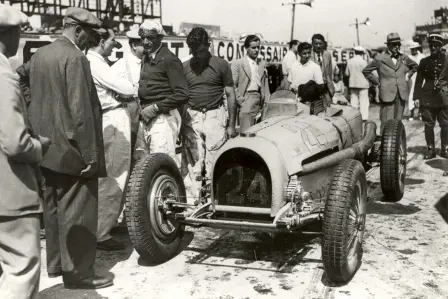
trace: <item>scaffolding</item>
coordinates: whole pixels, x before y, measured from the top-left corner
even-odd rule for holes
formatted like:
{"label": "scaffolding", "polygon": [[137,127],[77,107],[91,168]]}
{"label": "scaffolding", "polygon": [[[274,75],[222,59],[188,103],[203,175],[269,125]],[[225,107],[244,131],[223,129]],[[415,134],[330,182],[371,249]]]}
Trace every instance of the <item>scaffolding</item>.
{"label": "scaffolding", "polygon": [[159,19],[162,23],[162,7],[161,0],[72,0],[30,0],[26,1],[22,0],[0,0],[1,3],[9,4],[25,13],[29,16],[37,15],[41,16],[45,20],[61,20],[65,14],[67,7],[81,7],[95,14],[100,20],[108,20],[114,24],[118,24],[122,23],[124,26],[128,27],[134,24],[139,24],[146,19]]}

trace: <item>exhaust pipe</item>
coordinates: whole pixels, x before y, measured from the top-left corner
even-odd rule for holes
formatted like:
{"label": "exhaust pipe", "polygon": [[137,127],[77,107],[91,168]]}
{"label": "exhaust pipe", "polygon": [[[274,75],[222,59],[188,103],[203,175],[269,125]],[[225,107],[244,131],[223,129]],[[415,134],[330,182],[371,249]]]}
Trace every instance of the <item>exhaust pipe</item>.
{"label": "exhaust pipe", "polygon": [[362,160],[364,153],[372,147],[375,141],[376,137],[376,123],[372,121],[367,121],[365,125],[365,133],[364,137],[360,142],[356,143],[349,148],[339,151],[328,156],[322,158],[316,161],[303,165],[302,171],[298,174],[301,175],[309,174],[319,170],[327,168],[338,164],[342,161],[347,159],[351,159]]}

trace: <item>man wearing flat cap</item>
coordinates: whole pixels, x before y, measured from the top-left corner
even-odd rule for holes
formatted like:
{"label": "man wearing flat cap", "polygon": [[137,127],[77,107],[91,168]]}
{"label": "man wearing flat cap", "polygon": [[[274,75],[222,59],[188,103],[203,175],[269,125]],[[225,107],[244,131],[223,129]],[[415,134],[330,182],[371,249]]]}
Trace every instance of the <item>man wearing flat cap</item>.
{"label": "man wearing flat cap", "polygon": [[[380,118],[381,122],[380,133],[381,135],[387,121],[391,119],[396,119],[401,120],[404,112],[405,104],[408,99],[409,93],[409,87],[407,81],[417,70],[418,65],[406,55],[400,52],[402,38],[396,33],[391,33],[387,35],[387,50],[383,53],[376,56],[374,60],[367,65],[363,70],[364,76],[375,85],[379,85],[380,93]],[[372,74],[375,70],[378,72],[379,78]]]}
{"label": "man wearing flat cap", "polygon": [[182,63],[166,46],[162,45],[162,40],[165,35],[162,25],[157,20],[145,20],[138,30],[145,50],[145,54],[142,67],[138,92],[141,106],[141,119],[144,126],[143,132],[147,147],[150,153],[166,153],[172,157],[180,169],[180,160],[175,153],[176,141],[178,135],[180,131],[181,120],[178,108],[182,107],[189,99],[188,87],[183,70]]}
{"label": "man wearing flat cap", "polygon": [[423,159],[431,159],[436,157],[435,146],[435,138],[434,129],[436,121],[439,122],[441,138],[441,152],[440,156],[444,158],[448,158],[448,106],[442,100],[440,93],[439,81],[442,69],[446,61],[446,56],[441,53],[441,48],[443,45],[443,36],[436,34],[431,34],[428,39],[431,55],[421,60],[418,69],[413,98],[415,106],[420,108],[422,119],[425,125],[425,137],[427,145],[427,153]]}
{"label": "man wearing flat cap", "polygon": [[91,73],[89,62],[83,53],[93,34],[93,30],[101,26],[101,21],[88,11],[81,8],[69,7],[66,12],[62,36],[52,43],[39,49],[29,61],[29,78],[31,94],[31,101],[29,107],[29,118],[36,133],[51,139],[52,143],[41,164],[45,180],[44,207],[44,216],[46,237],[47,269],[49,277],[62,276],[65,288],[100,288],[112,285],[112,279],[95,275],[93,266],[95,261],[98,206],[98,178],[105,176],[105,163],[103,145],[101,107]]}
{"label": "man wearing flat cap", "polygon": [[[414,120],[414,116],[415,118],[419,117],[419,109],[415,107],[413,95],[414,93],[415,84],[417,73],[414,73],[408,82],[410,86],[410,93],[408,101],[408,108],[410,113],[410,117],[409,120]],[[410,53],[409,58],[416,62],[419,66],[421,60],[426,57],[418,49],[422,46],[417,42],[412,42],[409,46]]]}
{"label": "man wearing flat cap", "polygon": [[26,105],[19,86],[19,79],[10,66],[8,58],[16,55],[19,44],[20,34],[20,26],[27,23],[26,15],[6,4],[0,4],[0,139],[0,167],[1,171],[0,188],[2,193],[0,203],[0,269],[4,270],[0,278],[0,298],[36,298],[39,290],[40,264],[40,220],[39,216],[43,211],[39,193],[38,181],[36,175],[36,170],[50,144],[50,139],[35,135],[28,123]]}

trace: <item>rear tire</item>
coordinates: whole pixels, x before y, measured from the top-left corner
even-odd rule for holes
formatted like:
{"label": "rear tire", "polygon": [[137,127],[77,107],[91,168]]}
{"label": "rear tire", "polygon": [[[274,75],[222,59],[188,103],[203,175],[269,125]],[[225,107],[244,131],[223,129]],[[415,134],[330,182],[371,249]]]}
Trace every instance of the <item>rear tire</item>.
{"label": "rear tire", "polygon": [[174,160],[166,154],[157,153],[148,155],[137,163],[131,175],[128,185],[126,199],[126,219],[130,237],[133,246],[142,258],[147,261],[153,263],[162,263],[168,260],[177,254],[184,232],[184,226],[180,224],[172,218],[166,217],[164,201],[171,196],[175,199],[181,199],[184,203],[185,195],[185,189],[181,175]]}
{"label": "rear tire", "polygon": [[404,194],[406,173],[407,148],[406,147],[406,135],[405,128],[402,122],[399,120],[392,119],[392,120],[387,121],[382,134],[380,160],[380,179],[382,191],[384,195],[384,200],[388,202],[397,202],[401,200]]}
{"label": "rear tire", "polygon": [[365,229],[367,202],[367,185],[365,172],[361,162],[354,160],[345,160],[338,165],[333,176],[325,206],[322,231],[322,258],[325,271],[329,280],[336,283],[345,283],[350,281],[360,267],[363,253],[362,244]]}

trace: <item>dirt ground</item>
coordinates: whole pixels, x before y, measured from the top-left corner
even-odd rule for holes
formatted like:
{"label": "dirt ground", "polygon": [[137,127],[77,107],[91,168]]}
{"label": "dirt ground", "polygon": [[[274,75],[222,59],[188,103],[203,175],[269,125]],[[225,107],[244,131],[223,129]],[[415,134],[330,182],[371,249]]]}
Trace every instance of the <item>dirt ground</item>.
{"label": "dirt ground", "polygon": [[[86,290],[64,290],[61,278],[49,279],[46,273],[45,260],[45,243],[42,239],[43,254],[40,298],[146,298],[217,298],[221,299],[244,298],[382,298],[431,299],[448,298],[448,226],[434,207],[435,203],[447,193],[448,177],[441,177],[443,170],[448,169],[448,162],[439,157],[428,161],[422,160],[425,149],[423,126],[420,121],[404,121],[406,127],[408,151],[408,167],[405,196],[399,203],[390,204],[381,201],[382,197],[378,169],[372,169],[367,174],[369,189],[368,193],[369,203],[364,248],[363,263],[351,282],[345,285],[333,285],[327,281],[323,269],[319,236],[294,236],[283,241],[273,242],[268,238],[262,238],[256,234],[204,228],[187,230],[183,252],[165,264],[159,265],[148,265],[139,259],[126,235],[118,236],[128,244],[126,250],[112,253],[98,250],[96,268],[98,273],[115,277],[113,287],[94,291]],[[377,107],[372,107],[373,118],[378,112]]]}

